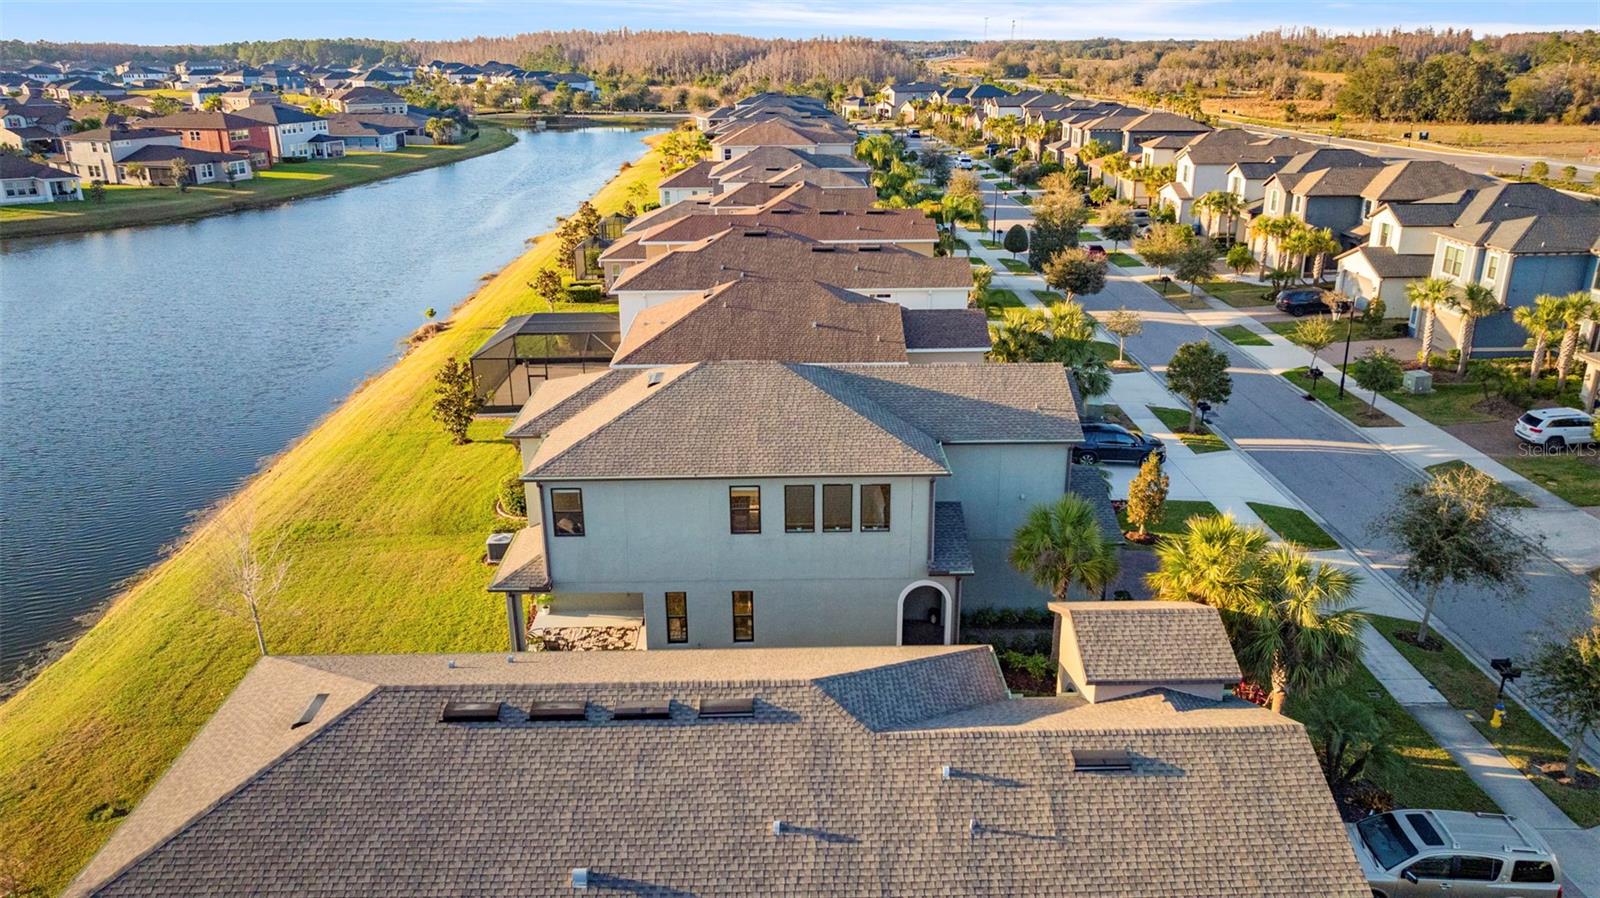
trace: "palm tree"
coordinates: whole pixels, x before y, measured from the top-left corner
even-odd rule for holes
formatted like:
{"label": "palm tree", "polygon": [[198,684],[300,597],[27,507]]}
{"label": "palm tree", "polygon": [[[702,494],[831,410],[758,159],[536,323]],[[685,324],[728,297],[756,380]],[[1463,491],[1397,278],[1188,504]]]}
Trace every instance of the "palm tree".
{"label": "palm tree", "polygon": [[1049,590],[1056,600],[1066,600],[1071,586],[1076,582],[1091,592],[1102,592],[1115,578],[1120,568],[1118,550],[1101,531],[1093,510],[1087,501],[1069,493],[1052,504],[1034,506],[1024,523],[1015,533],[1009,559],[1014,568],[1029,577],[1036,585]]}
{"label": "palm tree", "polygon": [[1533,343],[1533,354],[1529,371],[1529,384],[1537,384],[1544,368],[1551,338],[1562,330],[1565,323],[1562,312],[1563,298],[1551,295],[1541,295],[1535,298],[1534,305],[1518,307],[1513,312],[1513,320],[1531,335]]}
{"label": "palm tree", "polygon": [[1565,296],[1561,302],[1561,319],[1564,326],[1557,362],[1557,388],[1558,392],[1565,387],[1568,374],[1575,354],[1582,325],[1587,321],[1600,315],[1600,304],[1595,301],[1588,292],[1576,292]]}
{"label": "palm tree", "polygon": [[1278,252],[1278,265],[1268,266],[1267,255],[1273,240],[1281,241],[1291,233],[1298,221],[1288,216],[1272,216],[1262,215],[1251,221],[1250,230],[1252,237],[1259,236],[1263,238],[1261,263],[1262,272],[1266,271],[1269,267],[1281,267],[1283,249],[1280,242]]}
{"label": "palm tree", "polygon": [[1332,233],[1330,228],[1315,229],[1307,227],[1302,248],[1312,258],[1312,283],[1320,283],[1326,268],[1327,259],[1341,250],[1342,246]]}
{"label": "palm tree", "polygon": [[1216,218],[1220,218],[1228,225],[1222,230],[1232,237],[1234,219],[1245,210],[1242,197],[1230,191],[1217,190],[1208,192],[1195,201],[1195,207],[1208,213],[1208,230],[1215,233]]}
{"label": "palm tree", "polygon": [[1047,341],[1046,322],[1041,311],[1027,308],[1008,308],[1004,312],[1000,323],[991,326],[991,342],[990,359],[997,362],[1033,362]]}
{"label": "palm tree", "polygon": [[1406,294],[1412,305],[1422,313],[1421,346],[1418,355],[1419,360],[1426,365],[1431,354],[1438,307],[1449,302],[1453,292],[1453,284],[1445,278],[1429,278],[1407,285]]}
{"label": "palm tree", "polygon": [[1267,550],[1270,541],[1261,529],[1239,525],[1230,514],[1190,518],[1183,536],[1163,540],[1156,547],[1157,569],[1145,577],[1156,598],[1175,601],[1195,601],[1221,608],[1244,603],[1248,597],[1260,591],[1259,573],[1247,562]]}
{"label": "palm tree", "polygon": [[1280,249],[1295,261],[1292,267],[1298,281],[1304,277],[1306,259],[1310,254],[1314,231],[1299,220],[1290,218],[1293,227],[1280,239]]}
{"label": "palm tree", "polygon": [[1462,319],[1462,331],[1460,339],[1460,354],[1456,374],[1465,376],[1474,341],[1476,320],[1497,313],[1501,307],[1491,288],[1478,283],[1469,283],[1448,298],[1447,303]]}
{"label": "palm tree", "polygon": [[1256,683],[1270,683],[1270,709],[1281,714],[1288,694],[1308,692],[1342,680],[1359,661],[1361,650],[1360,628],[1366,616],[1350,605],[1356,583],[1353,573],[1309,560],[1303,550],[1291,544],[1276,547],[1258,560],[1265,588],[1237,607],[1224,610],[1242,670]]}

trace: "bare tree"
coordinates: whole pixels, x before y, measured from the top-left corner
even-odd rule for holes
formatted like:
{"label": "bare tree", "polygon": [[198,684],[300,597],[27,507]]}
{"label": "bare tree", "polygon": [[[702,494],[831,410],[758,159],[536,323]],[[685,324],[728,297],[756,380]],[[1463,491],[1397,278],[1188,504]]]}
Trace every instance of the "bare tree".
{"label": "bare tree", "polygon": [[281,529],[276,535],[264,537],[257,524],[254,506],[226,510],[218,522],[221,543],[216,556],[217,591],[211,605],[229,616],[249,620],[254,630],[261,656],[270,654],[264,637],[263,618],[280,595],[288,575],[291,558]]}

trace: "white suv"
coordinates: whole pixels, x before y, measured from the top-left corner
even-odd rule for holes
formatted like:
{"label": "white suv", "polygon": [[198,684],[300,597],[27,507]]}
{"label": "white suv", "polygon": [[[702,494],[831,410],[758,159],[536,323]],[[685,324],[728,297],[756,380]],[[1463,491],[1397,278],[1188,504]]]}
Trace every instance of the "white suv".
{"label": "white suv", "polygon": [[1594,431],[1594,418],[1578,409],[1568,408],[1532,409],[1518,419],[1513,431],[1518,438],[1528,443],[1555,450],[1596,442]]}

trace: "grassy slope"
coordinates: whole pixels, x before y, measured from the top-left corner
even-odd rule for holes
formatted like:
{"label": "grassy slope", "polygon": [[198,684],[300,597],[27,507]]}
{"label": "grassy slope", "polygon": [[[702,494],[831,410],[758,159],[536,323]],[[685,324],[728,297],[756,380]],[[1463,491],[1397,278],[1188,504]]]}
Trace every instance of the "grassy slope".
{"label": "grassy slope", "polygon": [[[284,595],[265,623],[270,647],[280,653],[491,651],[505,646],[502,603],[484,591],[489,571],[479,563],[496,489],[517,468],[514,448],[498,438],[505,421],[482,421],[474,426],[475,443],[454,447],[428,413],[433,374],[448,356],[464,357],[509,316],[543,307],[525,284],[554,255],[554,240],[548,235],[479,290],[452,318],[453,326],[371,381],[229,501],[254,510],[259,527],[286,534],[293,561]],[[27,889],[58,892],[116,825],[90,821],[90,811],[105,804],[131,808],[255,662],[249,626],[210,607],[209,561],[219,544],[216,528],[206,523],[175,553],[131,587],[68,653],[0,708],[0,869],[16,869]],[[621,208],[633,183],[659,181],[653,153],[606,185],[594,202],[603,213]]]}
{"label": "grassy slope", "polygon": [[337,160],[296,163],[282,163],[232,187],[215,184],[192,187],[184,193],[168,187],[107,186],[105,203],[81,202],[0,207],[0,236],[11,238],[80,232],[204,217],[333,191],[501,150],[515,142],[514,136],[500,128],[485,127],[468,143],[446,146],[409,146],[391,153],[355,152]]}

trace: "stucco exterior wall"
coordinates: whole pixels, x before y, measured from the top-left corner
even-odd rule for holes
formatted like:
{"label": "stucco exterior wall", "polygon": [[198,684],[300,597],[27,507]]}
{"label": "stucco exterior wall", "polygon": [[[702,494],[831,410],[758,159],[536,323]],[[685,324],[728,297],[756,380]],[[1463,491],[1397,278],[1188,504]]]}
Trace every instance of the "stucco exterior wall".
{"label": "stucco exterior wall", "polygon": [[1056,501],[1065,491],[1070,450],[1066,445],[1015,444],[971,444],[946,446],[946,453],[953,476],[935,483],[935,498],[939,501],[961,501],[977,575],[963,580],[962,609],[985,607],[1041,607],[1050,597],[1011,567],[1008,557],[1014,533],[1034,506]]}

